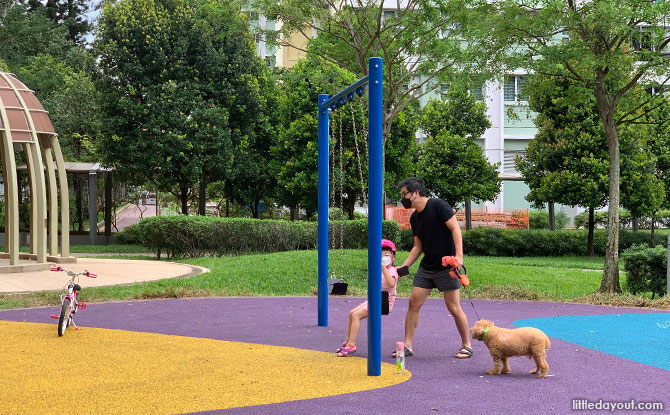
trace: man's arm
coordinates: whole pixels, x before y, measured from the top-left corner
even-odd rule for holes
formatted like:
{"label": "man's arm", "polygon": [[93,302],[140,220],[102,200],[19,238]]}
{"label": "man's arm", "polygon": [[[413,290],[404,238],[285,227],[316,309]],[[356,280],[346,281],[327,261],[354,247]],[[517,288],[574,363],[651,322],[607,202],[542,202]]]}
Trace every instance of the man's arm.
{"label": "man's arm", "polygon": [[423,253],[421,240],[416,236],[414,236],[414,245],[408,257],[404,262],[401,267],[406,266],[409,268],[419,257]]}
{"label": "man's arm", "polygon": [[463,252],[462,237],[461,230],[455,215],[445,222],[447,228],[451,231],[455,249],[455,255],[458,260],[460,264],[463,264]]}

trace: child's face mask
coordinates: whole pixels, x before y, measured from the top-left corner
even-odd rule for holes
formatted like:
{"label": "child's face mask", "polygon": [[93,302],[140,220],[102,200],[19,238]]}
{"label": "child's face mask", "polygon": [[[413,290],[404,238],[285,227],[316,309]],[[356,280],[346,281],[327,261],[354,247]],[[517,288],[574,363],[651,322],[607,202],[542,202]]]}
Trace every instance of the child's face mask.
{"label": "child's face mask", "polygon": [[382,261],[386,267],[392,264],[393,262],[393,253],[390,251],[382,251]]}

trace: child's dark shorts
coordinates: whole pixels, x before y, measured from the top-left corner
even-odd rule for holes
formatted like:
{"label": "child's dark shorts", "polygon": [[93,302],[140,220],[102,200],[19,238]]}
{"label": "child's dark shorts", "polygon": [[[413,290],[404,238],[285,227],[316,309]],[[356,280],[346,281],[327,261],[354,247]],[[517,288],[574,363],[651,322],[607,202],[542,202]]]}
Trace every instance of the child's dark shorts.
{"label": "child's dark shorts", "polygon": [[456,279],[452,279],[447,268],[437,271],[429,271],[420,266],[414,277],[413,285],[417,287],[429,289],[437,288],[440,292],[456,290],[460,288],[460,280]]}

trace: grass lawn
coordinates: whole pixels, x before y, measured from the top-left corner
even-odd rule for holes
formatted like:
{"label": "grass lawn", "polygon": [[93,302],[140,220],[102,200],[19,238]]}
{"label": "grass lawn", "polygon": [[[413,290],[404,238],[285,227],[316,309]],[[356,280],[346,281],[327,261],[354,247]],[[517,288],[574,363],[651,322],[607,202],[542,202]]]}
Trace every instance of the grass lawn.
{"label": "grass lawn", "polygon": [[[162,280],[130,285],[93,288],[83,288],[82,299],[89,302],[140,299],[221,296],[311,296],[316,294],[317,264],[317,251],[295,251],[290,252],[210,258],[177,259],[177,261],[208,267],[212,272],[187,278]],[[643,296],[610,296],[594,295],[598,288],[602,277],[603,258],[577,257],[545,257],[523,258],[466,256],[465,260],[471,285],[461,290],[462,298],[481,298],[517,300],[572,301],[606,304],[648,306],[670,308],[669,299],[651,300]],[[362,250],[331,251],[330,267],[334,277],[343,277],[349,284],[349,295],[365,296],[367,288],[367,251]],[[26,294],[0,295],[0,309],[58,304],[58,292],[42,292]],[[412,284],[411,276],[400,280],[398,290],[400,296],[409,296]],[[408,252],[399,252],[395,262],[399,265],[407,257]],[[621,273],[621,284],[625,288],[625,274]],[[418,262],[411,268],[411,275],[415,274]],[[438,297],[439,293],[434,291],[433,296]]]}

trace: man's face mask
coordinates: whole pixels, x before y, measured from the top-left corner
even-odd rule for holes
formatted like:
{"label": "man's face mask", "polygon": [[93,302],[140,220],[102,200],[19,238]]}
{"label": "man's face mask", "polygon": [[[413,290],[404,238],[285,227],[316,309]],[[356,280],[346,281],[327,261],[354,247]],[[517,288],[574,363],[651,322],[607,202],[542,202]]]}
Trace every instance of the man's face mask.
{"label": "man's face mask", "polygon": [[408,194],[412,195],[408,192],[401,198],[401,202],[404,208],[406,209],[410,209],[412,205],[411,195],[409,198],[408,198],[404,196]]}

